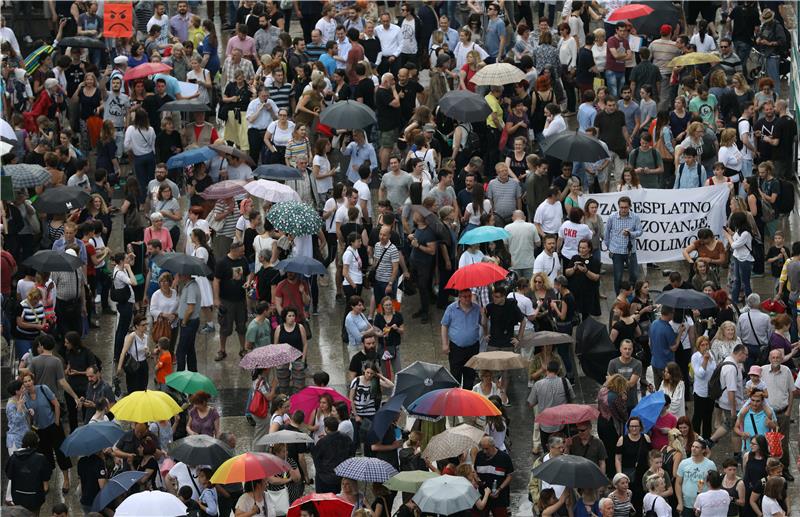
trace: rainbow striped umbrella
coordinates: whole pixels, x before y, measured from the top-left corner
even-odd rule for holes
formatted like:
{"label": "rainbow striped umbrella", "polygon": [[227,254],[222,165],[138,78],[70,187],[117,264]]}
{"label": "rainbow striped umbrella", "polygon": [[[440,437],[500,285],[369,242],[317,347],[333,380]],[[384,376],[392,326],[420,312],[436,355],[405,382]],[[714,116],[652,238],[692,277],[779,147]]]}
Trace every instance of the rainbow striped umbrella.
{"label": "rainbow striped umbrella", "polygon": [[26,72],[29,75],[33,74],[38,68],[43,60],[48,56],[53,53],[54,47],[50,45],[44,45],[31,52],[24,60],[24,64]]}
{"label": "rainbow striped umbrella", "polygon": [[489,399],[479,393],[461,388],[447,388],[430,391],[416,400],[407,407],[410,412],[431,416],[499,416],[501,412]]}
{"label": "rainbow striped umbrella", "polygon": [[221,465],[217,469],[211,478],[211,482],[216,484],[241,483],[254,480],[262,479],[288,471],[291,467],[287,462],[272,454],[249,452],[234,457],[226,461]]}

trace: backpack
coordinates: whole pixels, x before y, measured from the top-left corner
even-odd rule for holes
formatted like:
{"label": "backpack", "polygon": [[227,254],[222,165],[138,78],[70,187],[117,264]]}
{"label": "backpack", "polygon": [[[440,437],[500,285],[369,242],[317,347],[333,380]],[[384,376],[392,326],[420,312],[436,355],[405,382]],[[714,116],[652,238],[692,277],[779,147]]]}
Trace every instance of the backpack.
{"label": "backpack", "polygon": [[715,401],[721,397],[723,393],[723,389],[721,383],[721,378],[722,368],[727,365],[731,365],[735,366],[735,363],[728,361],[724,361],[716,367],[708,382],[708,398]]}
{"label": "backpack", "polygon": [[[702,177],[702,165],[698,159],[697,166],[698,186],[703,186],[704,184]],[[678,184],[680,184],[681,176],[686,164],[682,162],[679,167],[678,174]]]}
{"label": "backpack", "polygon": [[479,153],[481,149],[481,141],[480,137],[474,129],[470,129],[466,126],[462,124],[459,125],[467,132],[466,141],[463,150],[471,155],[475,153]]}
{"label": "backpack", "polygon": [[778,179],[779,183],[779,193],[773,206],[777,214],[790,214],[794,209],[794,205],[795,201],[794,196],[795,192],[794,185],[790,182],[784,179]]}

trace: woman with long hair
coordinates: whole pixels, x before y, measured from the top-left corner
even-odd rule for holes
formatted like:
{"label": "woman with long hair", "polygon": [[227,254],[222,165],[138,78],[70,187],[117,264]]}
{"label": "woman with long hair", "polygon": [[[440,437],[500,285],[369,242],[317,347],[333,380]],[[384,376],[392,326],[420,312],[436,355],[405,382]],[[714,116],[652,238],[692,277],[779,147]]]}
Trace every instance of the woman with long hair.
{"label": "woman with long hair", "polygon": [[490,214],[492,210],[492,204],[490,200],[485,198],[485,192],[482,183],[476,183],[471,190],[472,198],[471,202],[466,205],[461,221],[464,226],[464,233],[481,225],[481,218],[486,214]]}
{"label": "woman with long hair", "polygon": [[673,103],[673,109],[669,114],[669,123],[673,138],[673,142],[682,142],[687,135],[687,129],[691,120],[691,114],[687,109],[687,101],[685,97],[681,96],[677,96]]}
{"label": "woman with long hair", "polygon": [[172,245],[172,249],[177,249],[181,233],[180,227],[178,223],[181,218],[181,212],[179,202],[173,198],[173,191],[169,184],[161,184],[158,188],[156,199],[152,205],[153,210],[161,215],[163,219],[163,226],[168,231]]}
{"label": "woman with long hair", "polygon": [[707,439],[713,434],[712,423],[713,410],[715,401],[708,397],[708,384],[717,365],[711,350],[709,338],[705,336],[699,336],[696,341],[696,350],[692,356],[691,361],[693,376],[693,404],[692,426],[702,436]]}
{"label": "woman with long hair", "polygon": [[[731,296],[734,303],[739,302],[739,294],[743,289],[745,299],[752,291],[750,280],[753,269],[753,264],[755,260],[753,250],[758,245],[753,239],[750,226],[744,213],[736,213],[731,215],[730,222],[730,227],[723,228],[725,236],[732,250],[732,263],[735,267],[735,273]],[[745,183],[751,186],[756,184],[758,178],[752,177]],[[753,189],[758,189],[754,185]]]}
{"label": "woman with long hair", "polygon": [[285,156],[286,165],[292,167],[296,167],[298,156],[313,156],[310,140],[308,137],[308,129],[306,125],[302,124],[295,124],[290,140],[286,143]]}
{"label": "woman with long hair", "polygon": [[654,148],[658,151],[662,159],[664,170],[662,177],[662,188],[671,188],[674,183],[674,152],[675,152],[673,135],[670,120],[670,113],[665,110],[659,110],[654,121],[650,125],[653,144]]}
{"label": "woman with long hair", "polygon": [[150,126],[148,114],[144,109],[140,108],[134,112],[133,124],[126,129],[124,140],[124,147],[132,157],[133,167],[140,190],[138,194],[138,203],[143,204],[145,200],[145,187],[154,178],[155,166],[155,151],[156,135],[154,130]]}
{"label": "woman with long hair", "polygon": [[668,362],[664,370],[663,378],[658,390],[670,397],[670,401],[669,412],[677,417],[685,416],[685,404],[684,400],[685,392],[685,387],[680,368],[676,362]]}
{"label": "woman with long hair", "polygon": [[331,145],[330,140],[326,137],[320,137],[314,145],[314,153],[312,163],[312,171],[317,197],[318,206],[324,204],[330,196],[333,189],[333,182],[336,172],[332,167],[328,159],[328,155],[331,151]]}
{"label": "woman with long hair", "polygon": [[[201,328],[201,332],[213,332],[214,328],[212,315],[213,307],[213,294],[210,281],[206,276],[192,276],[198,285],[201,297],[201,310],[206,322],[205,327]],[[199,259],[207,264],[210,258],[211,252],[208,240],[208,235],[202,228],[194,228],[191,233],[190,238],[192,246],[191,256]]]}
{"label": "woman with long hair", "polygon": [[300,97],[295,108],[294,118],[295,124],[302,124],[307,127],[311,127],[313,122],[319,114],[324,104],[324,99],[322,94],[326,85],[325,80],[321,77],[317,77],[311,81],[311,88],[303,92]]}
{"label": "woman with long hair", "polygon": [[294,135],[295,123],[289,119],[289,113],[288,108],[280,108],[278,111],[278,119],[271,122],[268,127],[264,135],[264,144],[269,153],[269,159],[266,163],[277,164],[285,164],[288,160],[286,153],[287,147],[293,139]]}
{"label": "woman with long hair", "polygon": [[623,172],[616,190],[619,192],[641,189],[642,187],[640,183],[639,177],[633,167],[627,165],[623,168]]}
{"label": "woman with long hair", "polygon": [[127,254],[119,252],[112,256],[112,260],[114,267],[112,272],[111,285],[112,290],[120,290],[127,287],[129,291],[129,296],[127,300],[116,301],[116,305],[117,317],[114,344],[114,349],[113,358],[115,363],[121,359],[123,346],[130,326],[133,315],[133,306],[135,301],[133,288],[137,285],[136,277],[131,267],[135,260],[135,256],[132,252]]}
{"label": "woman with long hair", "polygon": [[[600,389],[597,396],[599,415],[597,423],[598,436],[604,444],[607,451],[617,451],[617,443],[621,436],[625,425],[628,419],[627,398],[628,387],[626,379],[620,374],[612,374],[606,381]],[[606,461],[606,473],[610,478],[618,471],[613,461]]]}
{"label": "woman with long hair", "polygon": [[760,493],[763,492],[763,484],[762,480],[768,476],[767,463],[769,456],[769,452],[768,443],[765,436],[759,435],[750,438],[750,450],[743,453],[742,458],[743,479],[745,487],[745,499],[746,503],[742,509],[742,516],[754,517],[758,515],[757,511]]}
{"label": "woman with long hair", "polygon": [[111,183],[115,183],[120,173],[120,168],[119,161],[117,157],[118,148],[116,138],[116,131],[113,121],[109,120],[105,120],[102,126],[96,150],[97,152],[97,158],[95,164],[95,169],[103,169],[107,171],[110,176]]}
{"label": "woman with long hair", "polygon": [[161,120],[161,131],[157,134],[155,147],[156,151],[157,163],[166,163],[170,157],[183,151],[183,145],[180,132],[176,131],[173,119],[170,116]]}
{"label": "woman with long hair", "polygon": [[537,79],[535,83],[531,106],[532,111],[529,117],[530,123],[529,127],[533,130],[536,141],[541,141],[542,137],[542,132],[546,123],[545,107],[549,104],[555,102],[555,93],[551,81],[547,75],[540,75]]}
{"label": "woman with long hair", "polygon": [[201,43],[198,47],[199,54],[203,56],[201,63],[202,67],[208,70],[212,79],[220,69],[220,60],[219,62],[217,32],[212,20],[206,18],[202,24],[205,35]]}
{"label": "woman with long hair", "polygon": [[744,113],[745,109],[753,103],[754,98],[754,94],[748,82],[742,73],[735,73],[732,78],[731,81],[733,91],[737,99],[739,106],[739,112]]}
{"label": "woman with long hair", "polygon": [[688,458],[691,454],[691,449],[692,445],[697,438],[696,434],[690,420],[687,416],[682,416],[676,420],[676,428],[680,433],[678,438],[682,444],[685,455]]}
{"label": "woman with long hair", "polygon": [[681,431],[676,427],[668,431],[667,436],[667,445],[661,448],[662,456],[662,467],[670,476],[674,481],[679,465],[684,457],[688,457],[685,450],[685,446],[682,440]]}
{"label": "woman with long hair", "polygon": [[193,101],[198,102],[208,105],[211,101],[211,92],[213,88],[213,77],[209,71],[203,67],[203,58],[198,55],[193,55],[189,61],[190,65],[190,69],[186,73],[186,80],[191,83],[197,84],[198,90],[198,95]]}
{"label": "woman with long hair", "polygon": [[484,433],[493,438],[497,448],[502,451],[507,452],[506,442],[506,438],[509,431],[509,422],[504,405],[507,404],[507,396],[505,402],[502,399],[502,395],[494,394],[487,397],[501,413],[500,415],[486,417],[486,423],[484,427]]}
{"label": "woman with long hair", "polygon": [[144,315],[138,314],[133,319],[133,331],[126,335],[117,364],[116,375],[120,376],[124,370],[128,394],[146,389],[149,379],[149,372],[148,359],[150,355],[150,350],[148,345],[149,337],[147,333],[147,320]]}
{"label": "woman with long hair", "polygon": [[361,424],[364,419],[372,420],[381,403],[381,394],[383,389],[390,390],[394,387],[394,383],[382,375],[377,362],[373,361],[366,361],[363,366],[363,373],[352,380],[349,386],[349,396],[353,409],[352,413],[355,420],[355,427],[354,432],[356,437],[358,437]]}
{"label": "woman with long hair", "polygon": [[331,416],[336,416],[333,399],[331,395],[327,393],[320,394],[318,405],[312,412],[310,420],[312,423],[309,427],[311,435],[315,442],[315,443],[326,434],[324,426],[324,418]]}
{"label": "woman with long hair", "polygon": [[284,343],[288,344],[300,352],[301,356],[290,364],[286,364],[277,368],[277,376],[281,393],[293,394],[305,387],[305,365],[308,355],[308,340],[305,327],[297,321],[298,310],[293,307],[285,307],[281,314],[281,324],[274,330],[274,343]]}
{"label": "woman with long hair", "polygon": [[471,80],[480,68],[482,61],[480,53],[476,50],[470,50],[466,52],[466,62],[459,68],[459,89],[475,92],[476,86]]}
{"label": "woman with long hair", "polygon": [[[612,501],[616,493],[619,501],[615,500],[615,514],[618,505],[626,502],[623,492],[619,492],[620,486],[617,482],[620,474],[626,477],[629,482],[630,493],[627,502],[631,503],[634,508],[641,509],[641,504],[644,494],[642,483],[642,478],[648,467],[648,456],[650,448],[650,437],[645,433],[641,417],[633,416],[628,419],[627,426],[627,432],[620,437],[616,444],[615,464],[617,473],[614,477],[612,484],[618,489],[611,495]],[[628,490],[628,485],[622,487]]]}

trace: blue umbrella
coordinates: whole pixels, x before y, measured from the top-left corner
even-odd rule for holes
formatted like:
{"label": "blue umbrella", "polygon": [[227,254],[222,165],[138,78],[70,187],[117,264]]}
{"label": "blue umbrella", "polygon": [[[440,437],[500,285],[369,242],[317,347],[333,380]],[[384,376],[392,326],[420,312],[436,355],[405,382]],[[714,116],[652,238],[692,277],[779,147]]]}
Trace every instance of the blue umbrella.
{"label": "blue umbrella", "polygon": [[170,169],[174,169],[183,168],[187,166],[207,161],[216,156],[218,154],[207,146],[191,149],[174,155],[167,160],[167,167]]}
{"label": "blue umbrella", "polygon": [[502,228],[491,226],[481,226],[468,231],[463,234],[458,244],[463,245],[470,245],[496,241],[505,239],[510,236],[509,232]]}
{"label": "blue umbrella", "polygon": [[137,481],[141,479],[146,473],[142,471],[127,471],[121,473],[109,480],[103,488],[97,495],[94,500],[91,509],[94,512],[100,512],[112,502],[113,500],[129,491]]}
{"label": "blue umbrella", "polygon": [[372,422],[372,427],[369,432],[367,438],[370,443],[380,442],[391,425],[396,419],[403,407],[403,403],[406,397],[406,394],[400,394],[393,397],[383,404],[374,416]]}
{"label": "blue umbrella", "polygon": [[268,164],[257,167],[253,172],[254,177],[263,179],[278,180],[294,180],[303,178],[303,172],[295,168],[280,164]]}
{"label": "blue umbrella", "polygon": [[113,446],[124,435],[124,431],[116,424],[112,422],[98,422],[79,427],[68,436],[61,445],[62,452],[67,456],[83,456],[93,454],[105,448]]}
{"label": "blue umbrella", "polygon": [[327,275],[327,270],[322,263],[312,258],[301,256],[290,258],[279,261],[275,267],[280,271],[284,272],[292,272],[308,276],[311,275]]}
{"label": "blue umbrella", "polygon": [[666,401],[664,393],[660,391],[656,391],[642,398],[631,412],[630,417],[637,416],[641,419],[644,428],[642,432],[646,433],[650,431],[655,424],[660,415]]}

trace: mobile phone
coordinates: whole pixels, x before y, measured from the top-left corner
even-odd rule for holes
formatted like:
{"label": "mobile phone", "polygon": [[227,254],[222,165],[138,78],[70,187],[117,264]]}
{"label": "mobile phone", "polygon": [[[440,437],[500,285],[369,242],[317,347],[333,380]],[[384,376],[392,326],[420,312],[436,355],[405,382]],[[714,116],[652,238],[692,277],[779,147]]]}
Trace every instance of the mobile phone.
{"label": "mobile phone", "polygon": [[402,432],[400,428],[396,427],[395,428],[395,440],[401,440],[402,438]]}

